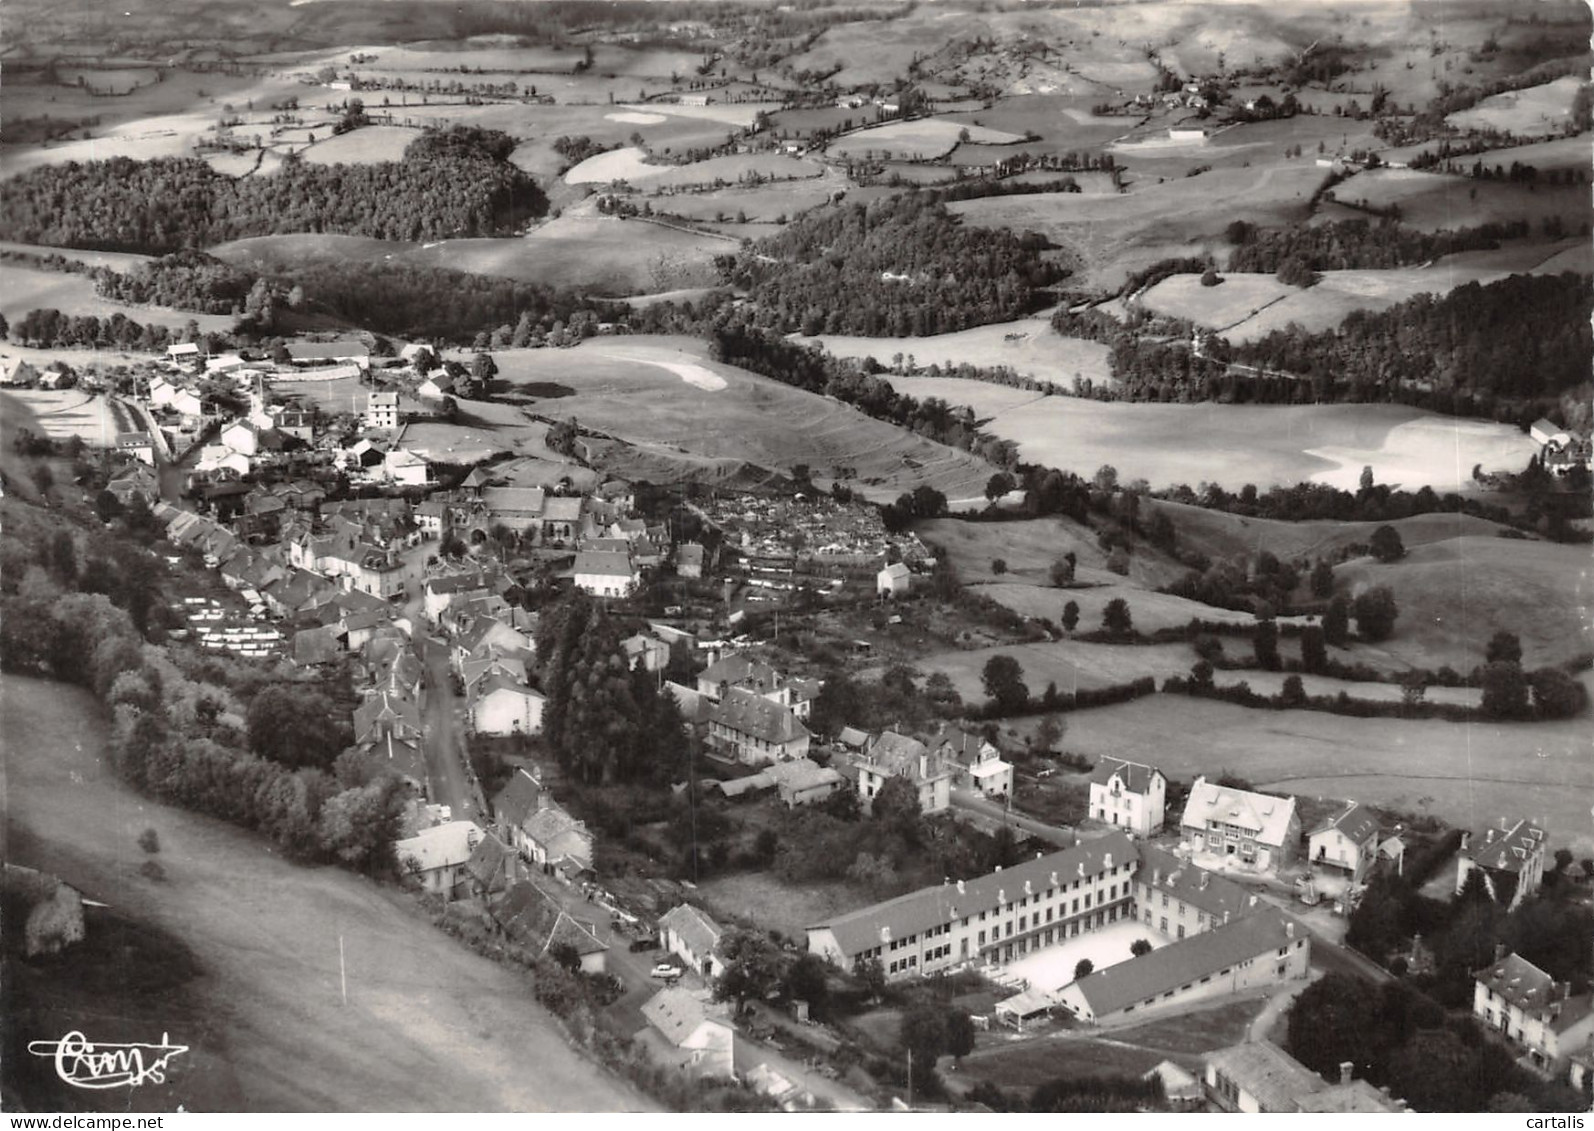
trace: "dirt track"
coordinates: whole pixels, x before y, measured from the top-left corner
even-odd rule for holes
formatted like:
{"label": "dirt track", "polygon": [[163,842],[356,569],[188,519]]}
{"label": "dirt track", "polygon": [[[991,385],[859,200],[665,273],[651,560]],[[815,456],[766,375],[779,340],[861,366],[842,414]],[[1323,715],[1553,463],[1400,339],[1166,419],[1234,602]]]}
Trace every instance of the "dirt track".
{"label": "dirt track", "polygon": [[[300,868],[275,856],[267,843],[219,822],[150,802],[125,788],[100,761],[103,727],[94,701],[79,689],[9,676],[1,677],[9,843],[27,854],[14,862],[51,869],[86,895],[176,934],[192,948],[203,972],[192,984],[207,1019],[201,1034],[171,1033],[174,1041],[195,1044],[188,1073],[214,1073],[214,1082],[186,1080],[183,1094],[241,1103],[245,1110],[323,1110],[564,1111],[652,1109],[651,1103],[570,1049],[518,974],[478,957],[425,922],[397,894],[335,869]],[[157,830],[168,881],[157,885],[139,876],[138,833],[148,826]],[[339,1000],[339,936],[347,961],[348,1005]]]}

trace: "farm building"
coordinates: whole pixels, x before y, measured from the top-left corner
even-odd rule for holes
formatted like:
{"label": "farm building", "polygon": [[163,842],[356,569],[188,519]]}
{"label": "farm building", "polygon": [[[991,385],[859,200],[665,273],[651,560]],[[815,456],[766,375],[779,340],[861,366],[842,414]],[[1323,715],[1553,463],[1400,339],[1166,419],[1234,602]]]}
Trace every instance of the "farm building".
{"label": "farm building", "polygon": [[416,836],[397,841],[394,846],[399,865],[418,878],[426,890],[451,898],[460,893],[467,876],[465,868],[484,832],[473,821],[457,820],[422,830]]}
{"label": "farm building", "polygon": [[1198,777],[1192,786],[1181,824],[1181,837],[1198,850],[1221,856],[1232,856],[1266,871],[1272,871],[1289,863],[1294,857],[1301,833],[1294,800],[1208,783],[1204,777]]}
{"label": "farm building", "polygon": [[879,959],[889,979],[929,975],[969,961],[1003,963],[1106,924],[1133,917],[1132,879],[1138,860],[1134,843],[1122,833],[1112,834],[972,879],[944,883],[863,908],[807,928],[808,950],[848,970],[859,957]]}
{"label": "farm building", "polygon": [[155,443],[149,432],[133,432],[119,433],[116,438],[115,445],[118,452],[131,457],[145,464],[153,466],[155,462]]}
{"label": "farm building", "polygon": [[734,1056],[735,1034],[721,1007],[708,1003],[706,993],[697,993],[678,986],[663,989],[641,1007],[650,1028],[639,1035],[644,1044],[649,1045],[658,1055],[697,1076],[730,1078],[734,1076]]}
{"label": "farm building", "polygon": [[580,972],[592,974],[605,973],[608,946],[598,938],[591,924],[582,922],[569,914],[556,899],[532,883],[523,881],[509,887],[501,901],[491,909],[490,915],[509,937],[541,955],[558,946],[570,947],[578,957]]}
{"label": "farm building", "polygon": [[557,805],[549,804],[532,813],[523,824],[524,842],[533,863],[570,872],[588,871],[592,866],[594,839],[582,821],[576,819]]}
{"label": "farm building", "polygon": [[32,386],[38,382],[39,374],[38,369],[25,359],[8,359],[0,368],[0,385],[17,386]]}
{"label": "farm building", "polygon": [[1546,835],[1545,830],[1527,820],[1512,821],[1503,817],[1497,825],[1464,834],[1460,852],[1455,894],[1460,895],[1474,871],[1481,874],[1483,883],[1493,900],[1512,910],[1539,889],[1543,877]]}
{"label": "farm building", "polygon": [[185,364],[197,364],[203,356],[200,344],[193,342],[172,344],[167,347],[166,354],[169,361]]}
{"label": "farm building", "polygon": [[1248,1042],[1208,1054],[1204,1067],[1204,1082],[1208,1101],[1221,1111],[1251,1113],[1292,1113],[1298,1110],[1297,1100],[1326,1088],[1327,1084],[1321,1077],[1269,1042]]}
{"label": "farm building", "polygon": [[789,708],[768,698],[740,688],[731,688],[709,716],[708,741],[711,747],[736,760],[751,764],[786,760],[803,757],[807,754],[811,739],[809,731]]}
{"label": "farm building", "polygon": [[899,562],[887,565],[877,573],[877,594],[892,597],[908,594],[911,590],[912,576],[906,564]]}
{"label": "farm building", "polygon": [[1157,768],[1143,764],[1103,756],[1091,773],[1089,789],[1089,815],[1095,819],[1125,829],[1137,837],[1147,838],[1161,831],[1165,815],[1166,778]]}

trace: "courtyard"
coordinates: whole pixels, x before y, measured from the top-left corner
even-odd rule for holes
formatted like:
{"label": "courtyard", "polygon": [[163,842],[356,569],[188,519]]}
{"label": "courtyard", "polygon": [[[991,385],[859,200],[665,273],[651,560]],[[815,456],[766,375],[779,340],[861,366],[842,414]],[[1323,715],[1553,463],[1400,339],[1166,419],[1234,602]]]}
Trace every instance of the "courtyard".
{"label": "courtyard", "polygon": [[1146,939],[1156,950],[1168,944],[1169,940],[1149,925],[1126,919],[1073,937],[1008,964],[1005,969],[1008,973],[1025,978],[1031,989],[1045,993],[1052,992],[1074,981],[1074,970],[1081,959],[1089,959],[1096,971],[1131,960],[1131,945],[1138,939]]}

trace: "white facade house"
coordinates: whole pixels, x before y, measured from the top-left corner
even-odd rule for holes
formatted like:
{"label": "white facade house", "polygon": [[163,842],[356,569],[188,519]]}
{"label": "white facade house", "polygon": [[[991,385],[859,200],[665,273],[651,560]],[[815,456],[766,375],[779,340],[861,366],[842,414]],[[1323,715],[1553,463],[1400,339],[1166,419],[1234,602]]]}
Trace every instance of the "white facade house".
{"label": "white facade house", "polygon": [[905,595],[911,591],[912,576],[907,564],[899,562],[887,565],[877,573],[877,594],[891,597]]}
{"label": "white facade house", "polygon": [[1560,1074],[1566,1070],[1569,1058],[1583,1049],[1594,1034],[1594,998],[1588,993],[1572,995],[1570,983],[1559,982],[1520,955],[1500,953],[1494,963],[1474,974],[1475,988],[1473,1014],[1485,1026],[1525,1050],[1533,1066]]}
{"label": "white facade house", "polygon": [[400,486],[423,486],[431,481],[430,465],[423,457],[405,449],[396,449],[387,453],[384,462],[384,469],[389,479]]}
{"label": "white facade house", "polygon": [[222,429],[218,438],[220,443],[233,451],[246,456],[255,456],[259,450],[259,430],[246,421],[237,421]]}
{"label": "white facade house", "polygon": [[942,757],[917,740],[888,730],[881,734],[855,763],[858,774],[858,792],[867,808],[888,780],[894,777],[904,777],[917,788],[922,813],[926,815],[950,809],[952,774]]}
{"label": "white facade house", "polygon": [[1014,767],[999,757],[982,760],[968,769],[968,776],[979,790],[987,797],[1000,798],[1008,798],[1012,796],[1014,784]]}
{"label": "white facade house", "polygon": [[1211,783],[1199,776],[1192,786],[1181,823],[1181,837],[1196,850],[1220,856],[1232,856],[1263,871],[1271,871],[1288,864],[1295,856],[1302,832],[1294,797],[1284,798]]}
{"label": "white facade house", "polygon": [[677,985],[663,990],[641,1006],[642,1014],[670,1052],[670,1058],[680,1067],[695,1075],[722,1078],[733,1078],[735,1074],[734,1061],[735,1031],[724,1014],[723,1008],[710,1003],[705,992],[696,993]]}
{"label": "white facade house", "polygon": [[401,867],[417,877],[427,891],[451,897],[466,877],[465,869],[477,845],[485,834],[473,821],[457,820],[425,829],[413,837],[400,840],[394,843],[395,854]]}
{"label": "white facade house", "polygon": [[724,931],[708,914],[689,904],[680,904],[661,917],[658,922],[659,939],[662,950],[677,957],[690,969],[707,978],[716,978],[724,974],[724,962],[716,951]]}
{"label": "white facade house", "polygon": [[1377,861],[1379,842],[1379,823],[1375,815],[1366,807],[1356,802],[1350,802],[1345,810],[1308,834],[1308,859],[1311,865],[1327,867],[1346,872],[1354,883],[1360,883]]}
{"label": "white facade house", "polygon": [[471,725],[474,733],[499,736],[540,732],[545,697],[532,688],[517,684],[507,676],[495,674],[482,679],[470,706]]}
{"label": "white facade house", "polygon": [[618,598],[629,597],[640,582],[640,573],[627,553],[611,551],[582,551],[577,554],[573,574],[575,586],[594,596]]}
{"label": "white facade house", "polygon": [[383,430],[393,430],[399,427],[399,413],[398,394],[394,392],[373,392],[369,395],[365,415],[365,423],[368,428]]}
{"label": "white facade house", "polygon": [[1103,756],[1092,771],[1089,787],[1089,816],[1098,821],[1127,830],[1136,837],[1147,838],[1160,832],[1165,818],[1166,777],[1156,767]]}
{"label": "white facade house", "polygon": [[1493,899],[1511,910],[1538,890],[1542,882],[1546,845],[1546,834],[1544,829],[1527,820],[1511,821],[1502,817],[1498,824],[1463,834],[1455,892],[1460,895],[1474,871],[1481,873],[1484,885]]}

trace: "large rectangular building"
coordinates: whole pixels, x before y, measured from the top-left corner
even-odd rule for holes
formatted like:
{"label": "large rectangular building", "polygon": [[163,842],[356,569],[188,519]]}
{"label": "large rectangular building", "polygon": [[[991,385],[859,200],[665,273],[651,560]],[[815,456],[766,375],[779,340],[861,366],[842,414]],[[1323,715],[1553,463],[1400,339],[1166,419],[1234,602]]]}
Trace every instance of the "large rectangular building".
{"label": "large rectangular building", "polygon": [[1139,859],[1135,843],[1123,833],[1112,834],[970,880],[942,883],[807,928],[808,950],[849,970],[858,959],[879,959],[889,979],[931,974],[969,962],[1005,963],[1091,929],[1133,917],[1133,879]]}

